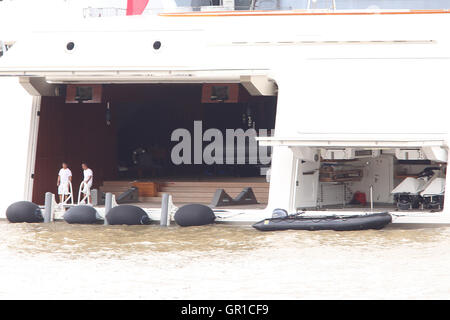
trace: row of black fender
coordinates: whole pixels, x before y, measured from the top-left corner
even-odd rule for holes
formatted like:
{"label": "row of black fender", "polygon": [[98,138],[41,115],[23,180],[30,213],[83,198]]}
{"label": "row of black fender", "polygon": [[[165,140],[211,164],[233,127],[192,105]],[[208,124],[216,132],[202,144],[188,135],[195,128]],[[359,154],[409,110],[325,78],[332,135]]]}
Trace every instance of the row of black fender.
{"label": "row of black fender", "polygon": [[[109,210],[105,217],[109,225],[148,225],[153,222],[148,215],[142,208],[132,205],[119,205]],[[175,222],[180,226],[197,226],[210,224],[214,222],[215,218],[214,212],[210,207],[199,204],[189,204],[181,207],[177,210],[174,216]],[[11,204],[6,211],[6,217],[9,222],[16,223],[24,222],[31,223],[36,223],[43,222],[44,219],[41,208],[37,205],[28,201],[21,201]],[[70,224],[104,224],[103,218],[99,216],[97,211],[94,207],[86,205],[78,205],[71,208],[64,213],[64,220]]]}

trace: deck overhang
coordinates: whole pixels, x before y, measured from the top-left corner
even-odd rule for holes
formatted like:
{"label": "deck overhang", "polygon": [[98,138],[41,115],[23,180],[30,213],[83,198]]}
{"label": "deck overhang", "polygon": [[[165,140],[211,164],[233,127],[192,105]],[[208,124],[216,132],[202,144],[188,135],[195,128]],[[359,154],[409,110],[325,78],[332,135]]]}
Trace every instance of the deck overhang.
{"label": "deck overhang", "polygon": [[242,84],[252,96],[273,96],[277,94],[277,86],[274,80],[268,76],[268,70],[177,70],[173,71],[169,70],[141,70],[131,71],[127,70],[105,71],[98,71],[94,70],[84,71],[56,70],[46,71],[2,70],[0,67],[0,76],[9,76],[18,77],[20,82],[31,95],[54,95],[50,91],[55,84],[74,84],[78,83],[83,84],[115,84],[138,83],[148,84],[157,83],[238,83]]}
{"label": "deck overhang", "polygon": [[379,149],[437,147],[448,149],[447,138],[446,134],[364,134],[356,133],[354,134],[305,134],[295,137],[260,137],[256,138],[260,145],[265,146],[309,147],[322,148],[342,148],[349,147]]}
{"label": "deck overhang", "polygon": [[[410,160],[430,160],[440,162],[448,162],[448,140],[445,134],[331,134],[304,134],[297,137],[280,138],[276,137],[258,137],[257,140],[261,146],[283,147],[287,147],[291,149],[295,157],[307,161],[316,161],[317,149],[328,150],[342,150],[346,152],[353,150],[392,150],[398,159],[408,159],[408,151],[421,150]],[[343,156],[343,160],[348,156]]]}

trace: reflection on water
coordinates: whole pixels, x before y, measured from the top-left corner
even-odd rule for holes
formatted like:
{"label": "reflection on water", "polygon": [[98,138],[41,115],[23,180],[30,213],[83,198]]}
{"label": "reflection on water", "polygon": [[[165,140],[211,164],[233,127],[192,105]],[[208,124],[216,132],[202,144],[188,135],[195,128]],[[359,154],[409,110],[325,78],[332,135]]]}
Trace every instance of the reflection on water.
{"label": "reflection on water", "polygon": [[12,224],[2,221],[0,225],[0,298],[189,298],[307,298],[450,298],[450,249],[450,228],[442,228],[407,230],[386,229],[381,231],[327,232],[290,231],[267,233],[258,232],[249,227],[218,225],[186,228],[174,227],[163,229],[156,226],[127,226],[71,225],[62,222],[51,224]]}

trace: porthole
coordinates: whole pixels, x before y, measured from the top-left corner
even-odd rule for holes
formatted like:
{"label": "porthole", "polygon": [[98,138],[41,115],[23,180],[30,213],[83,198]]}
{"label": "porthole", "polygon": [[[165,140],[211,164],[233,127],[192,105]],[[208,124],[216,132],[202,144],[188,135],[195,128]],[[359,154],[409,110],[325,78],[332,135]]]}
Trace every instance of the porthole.
{"label": "porthole", "polygon": [[161,47],[161,42],[159,41],[155,41],[153,44],[153,48],[156,50],[160,49]]}
{"label": "porthole", "polygon": [[74,42],[68,42],[66,46],[66,49],[70,51],[71,51],[73,50],[75,46]]}

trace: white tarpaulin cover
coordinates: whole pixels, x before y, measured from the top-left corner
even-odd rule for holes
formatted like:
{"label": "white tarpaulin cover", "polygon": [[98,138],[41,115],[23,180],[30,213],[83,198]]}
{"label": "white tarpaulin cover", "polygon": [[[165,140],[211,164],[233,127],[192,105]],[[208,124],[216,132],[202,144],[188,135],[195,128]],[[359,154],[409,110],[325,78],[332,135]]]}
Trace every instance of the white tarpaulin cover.
{"label": "white tarpaulin cover", "polygon": [[445,178],[437,177],[435,177],[430,180],[426,185],[421,193],[422,196],[433,195],[440,195],[444,194],[445,190]]}
{"label": "white tarpaulin cover", "polygon": [[411,177],[407,177],[391,192],[394,194],[399,193],[418,194],[422,191],[426,183],[423,179],[419,179]]}

